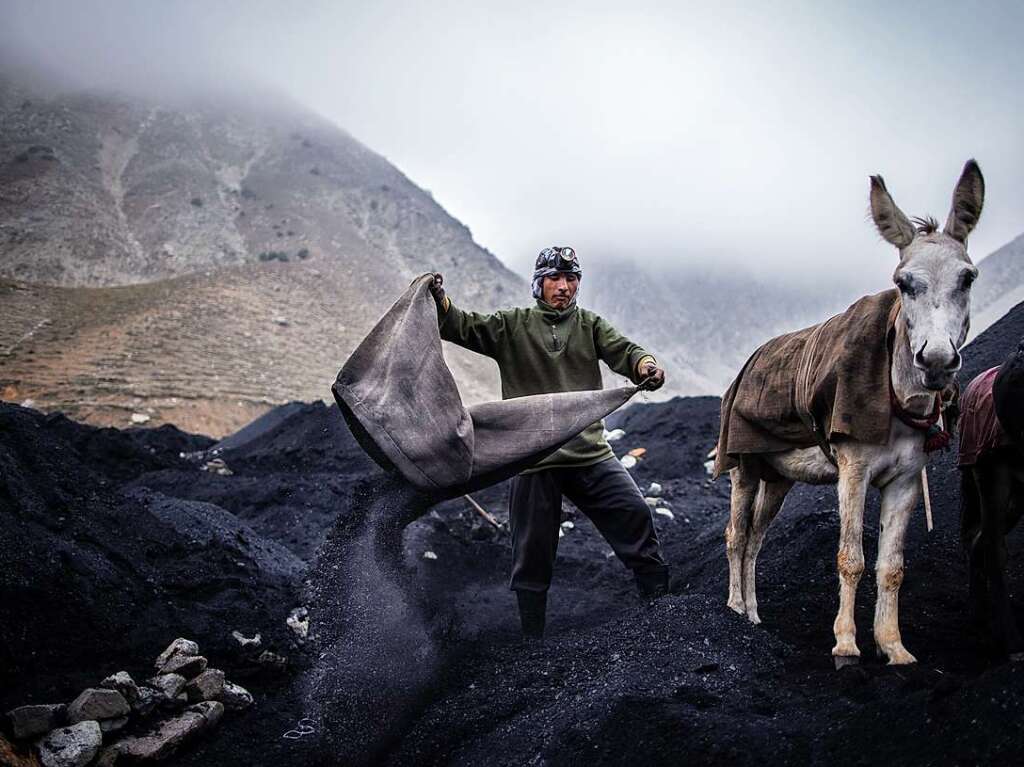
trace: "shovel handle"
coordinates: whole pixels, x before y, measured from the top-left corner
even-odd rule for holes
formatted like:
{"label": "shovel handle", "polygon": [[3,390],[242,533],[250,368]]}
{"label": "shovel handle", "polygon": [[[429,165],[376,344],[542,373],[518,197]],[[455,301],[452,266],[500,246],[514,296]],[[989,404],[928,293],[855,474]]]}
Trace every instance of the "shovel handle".
{"label": "shovel handle", "polygon": [[495,528],[501,531],[501,527],[496,519],[473,499],[469,494],[465,494],[464,498],[469,502],[479,515]]}
{"label": "shovel handle", "polygon": [[921,469],[921,483],[923,495],[927,529],[930,533],[933,529],[933,524],[932,509],[929,490],[927,474],[927,466]]}

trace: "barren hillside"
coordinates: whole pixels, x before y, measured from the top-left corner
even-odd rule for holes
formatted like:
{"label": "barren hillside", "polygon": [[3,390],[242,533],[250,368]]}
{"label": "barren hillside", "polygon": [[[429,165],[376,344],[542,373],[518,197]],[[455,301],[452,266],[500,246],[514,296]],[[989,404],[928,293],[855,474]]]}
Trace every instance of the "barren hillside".
{"label": "barren hillside", "polygon": [[[275,100],[258,105],[211,101],[177,105],[144,104],[111,95],[46,93],[21,88],[0,78],[0,278],[7,278],[0,290],[0,397],[67,412],[92,423],[124,425],[134,412],[216,435],[233,430],[272,405],[290,400],[329,397],[329,386],[342,361],[374,321],[413,277],[431,269],[443,270],[458,285],[463,303],[485,309],[507,304],[526,291],[526,285],[473,240],[469,231],[394,167],[341,130],[294,105]],[[469,366],[454,363],[468,399],[496,396],[496,374],[487,361]]]}
{"label": "barren hillside", "polygon": [[[323,263],[252,264],[152,283],[106,288],[65,288],[0,282],[0,399],[28,404],[45,411],[59,410],[92,424],[126,426],[134,414],[147,415],[152,423],[172,423],[218,436],[233,431],[275,405],[294,399],[331,399],[330,385],[345,358],[380,315],[374,302],[351,302],[352,293],[371,288],[372,276],[347,274],[344,266],[325,259]],[[448,355],[467,399],[477,401],[497,396],[496,367],[455,348]]]}

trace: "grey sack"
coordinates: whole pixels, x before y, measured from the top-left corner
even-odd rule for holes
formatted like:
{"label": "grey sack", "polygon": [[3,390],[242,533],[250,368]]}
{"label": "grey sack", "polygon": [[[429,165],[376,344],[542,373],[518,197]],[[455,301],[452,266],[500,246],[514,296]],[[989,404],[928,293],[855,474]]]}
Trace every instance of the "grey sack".
{"label": "grey sack", "polygon": [[639,390],[635,385],[615,389],[538,395],[466,407],[443,357],[435,302],[429,291],[430,274],[417,278],[349,357],[331,388],[351,430],[364,449],[386,470],[398,472],[417,489],[453,497],[503,480],[548,456],[591,424],[623,405]]}

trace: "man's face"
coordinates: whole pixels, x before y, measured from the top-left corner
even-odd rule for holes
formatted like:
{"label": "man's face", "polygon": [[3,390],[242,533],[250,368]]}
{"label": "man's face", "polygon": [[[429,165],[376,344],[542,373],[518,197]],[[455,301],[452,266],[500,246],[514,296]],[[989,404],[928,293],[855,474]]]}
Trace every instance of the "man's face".
{"label": "man's face", "polygon": [[578,276],[571,273],[558,273],[544,278],[542,289],[542,300],[549,305],[557,309],[564,309],[570,305],[578,290]]}

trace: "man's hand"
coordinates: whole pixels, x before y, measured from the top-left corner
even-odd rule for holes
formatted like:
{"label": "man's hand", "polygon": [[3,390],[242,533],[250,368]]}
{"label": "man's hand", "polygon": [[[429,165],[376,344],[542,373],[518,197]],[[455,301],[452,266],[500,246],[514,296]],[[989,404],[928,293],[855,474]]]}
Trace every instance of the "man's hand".
{"label": "man's hand", "polygon": [[640,370],[641,385],[644,389],[653,391],[662,387],[665,381],[665,373],[663,369],[658,366],[656,362],[652,360],[648,360],[641,365]]}
{"label": "man's hand", "polygon": [[433,273],[433,279],[428,288],[438,305],[443,307],[445,302],[445,291],[443,287],[443,275],[439,273]]}

